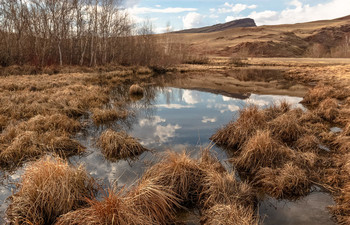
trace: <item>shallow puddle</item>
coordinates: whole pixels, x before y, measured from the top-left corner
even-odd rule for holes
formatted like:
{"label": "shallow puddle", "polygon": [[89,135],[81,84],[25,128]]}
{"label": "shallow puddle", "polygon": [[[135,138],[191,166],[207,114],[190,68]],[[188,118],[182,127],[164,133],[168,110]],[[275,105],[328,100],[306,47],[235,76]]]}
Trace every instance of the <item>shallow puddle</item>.
{"label": "shallow puddle", "polygon": [[[90,174],[101,182],[107,188],[118,188],[134,184],[147,168],[161,158],[163,153],[168,150],[180,152],[186,149],[194,158],[198,155],[200,149],[211,144],[209,138],[219,128],[225,125],[233,119],[237,118],[239,110],[250,104],[255,104],[262,108],[281,101],[287,101],[295,107],[303,107],[299,103],[303,98],[278,95],[264,95],[251,93],[223,95],[194,90],[169,87],[154,87],[150,85],[146,89],[145,97],[130,104],[129,109],[135,113],[124,121],[117,121],[111,124],[98,127],[94,126],[90,119],[86,119],[85,123],[89,124],[87,129],[78,134],[76,138],[88,149],[82,156],[75,156],[68,159],[74,164],[83,163]],[[307,221],[316,221],[320,224],[329,224],[329,214],[324,207],[333,203],[327,194],[313,193],[304,199],[305,203],[296,202],[290,203],[283,203],[271,201],[264,201],[260,207],[260,216],[266,215],[265,224],[313,224]],[[96,140],[104,130],[109,127],[118,130],[125,130],[132,136],[138,138],[143,145],[153,151],[144,153],[136,160],[121,160],[117,162],[111,162],[105,159],[95,144]],[[18,181],[23,171],[19,168],[15,173],[1,172],[0,185],[0,199],[1,203],[0,214],[3,215],[7,205],[5,200],[15,188],[14,182]],[[217,156],[228,170],[232,169],[230,164],[226,162],[227,156],[225,152],[218,148],[212,146],[212,150],[216,152]],[[120,87],[114,94],[116,99],[121,98],[128,98],[126,88]],[[197,218],[184,214],[185,223],[194,224]],[[272,203],[277,209],[270,207]]]}
{"label": "shallow puddle", "polygon": [[335,224],[327,210],[327,206],[335,204],[332,198],[329,194],[319,191],[310,193],[308,196],[296,201],[288,201],[284,200],[280,201],[270,198],[267,199],[260,204],[259,211],[260,216],[263,220],[263,224],[268,225],[320,225],[318,224],[327,225],[333,225]]}

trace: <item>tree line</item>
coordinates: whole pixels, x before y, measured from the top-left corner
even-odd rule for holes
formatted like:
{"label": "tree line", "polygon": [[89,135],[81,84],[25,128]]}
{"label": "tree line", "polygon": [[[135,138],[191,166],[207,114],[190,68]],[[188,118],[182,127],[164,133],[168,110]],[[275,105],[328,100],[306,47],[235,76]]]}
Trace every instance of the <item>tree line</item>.
{"label": "tree line", "polygon": [[175,52],[178,47],[171,46],[152,34],[152,26],[146,23],[141,27],[134,26],[126,11],[120,8],[121,4],[120,0],[0,0],[0,64],[3,66],[28,64],[37,66],[64,65],[94,66],[115,63],[129,65],[149,65],[163,63],[169,63],[179,57],[179,52]]}

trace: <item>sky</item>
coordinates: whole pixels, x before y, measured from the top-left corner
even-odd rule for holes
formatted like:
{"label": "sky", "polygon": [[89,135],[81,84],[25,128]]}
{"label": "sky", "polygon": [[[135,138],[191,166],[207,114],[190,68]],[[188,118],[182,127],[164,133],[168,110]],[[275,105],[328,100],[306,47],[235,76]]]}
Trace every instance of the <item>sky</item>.
{"label": "sky", "polygon": [[172,31],[200,27],[228,22],[232,20],[243,18],[253,18],[258,26],[263,25],[289,24],[319,20],[339,18],[350,14],[350,0],[215,0],[217,1],[205,0],[190,1],[184,0],[124,0],[123,5],[135,23],[141,24],[146,21],[151,22],[156,33],[162,33],[169,29]]}

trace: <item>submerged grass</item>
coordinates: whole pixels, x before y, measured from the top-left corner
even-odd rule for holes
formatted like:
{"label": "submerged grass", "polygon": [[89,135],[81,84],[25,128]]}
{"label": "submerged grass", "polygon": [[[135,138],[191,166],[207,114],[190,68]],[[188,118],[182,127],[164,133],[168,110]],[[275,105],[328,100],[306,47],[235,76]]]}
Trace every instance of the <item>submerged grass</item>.
{"label": "submerged grass", "polygon": [[21,179],[18,192],[10,197],[11,202],[6,212],[10,222],[14,224],[51,224],[61,215],[73,210],[83,207],[86,203],[86,199],[90,199],[94,198],[95,186],[94,180],[87,174],[84,168],[80,167],[77,168],[71,167],[64,161],[58,158],[48,157],[44,157],[26,168],[25,172]]}
{"label": "submerged grass", "polygon": [[108,129],[102,133],[97,142],[97,144],[101,149],[101,151],[107,159],[114,161],[121,159],[131,158],[136,157],[144,152],[149,150],[144,147],[134,138],[130,136],[124,132],[118,132]]}

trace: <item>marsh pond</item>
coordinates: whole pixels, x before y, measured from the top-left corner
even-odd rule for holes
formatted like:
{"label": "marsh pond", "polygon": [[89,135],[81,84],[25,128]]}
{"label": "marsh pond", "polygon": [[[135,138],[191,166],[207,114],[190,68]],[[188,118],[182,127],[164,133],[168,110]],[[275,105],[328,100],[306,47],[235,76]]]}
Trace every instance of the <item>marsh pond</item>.
{"label": "marsh pond", "polygon": [[[130,112],[126,118],[99,125],[94,124],[89,116],[84,116],[81,120],[86,127],[74,137],[87,148],[84,154],[70,157],[69,161],[74,165],[83,164],[88,172],[106,188],[111,187],[118,188],[132,185],[140,178],[147,168],[154,164],[167,151],[181,152],[185,149],[192,157],[197,157],[201,149],[208,147],[228,171],[234,171],[233,165],[227,160],[231,157],[226,151],[210,141],[210,137],[219,129],[238,117],[240,110],[250,105],[255,105],[262,109],[281,102],[287,102],[294,108],[306,110],[300,102],[308,87],[284,79],[281,71],[251,69],[244,72],[230,71],[230,76],[221,73],[211,76],[213,80],[200,79],[200,74],[188,75],[159,75],[142,84],[145,90],[143,97],[131,100],[126,109]],[[267,196],[257,205],[257,212],[264,224],[325,224],[323,225],[334,224],[328,211],[327,206],[334,204],[330,195],[317,186],[313,186],[309,195],[296,200],[280,200]],[[150,150],[133,159],[119,160],[107,160],[96,145],[97,138],[108,128],[119,131],[126,131],[129,135],[138,139],[141,144]],[[15,189],[15,184],[19,179],[26,165],[14,171],[1,171],[0,186],[0,199],[1,203],[0,212],[3,218],[8,203],[7,199]],[[178,220],[184,224],[198,224],[200,217],[195,209],[178,216]],[[128,88],[130,84],[115,88],[111,94],[111,101],[116,101],[123,98],[128,98]]]}

